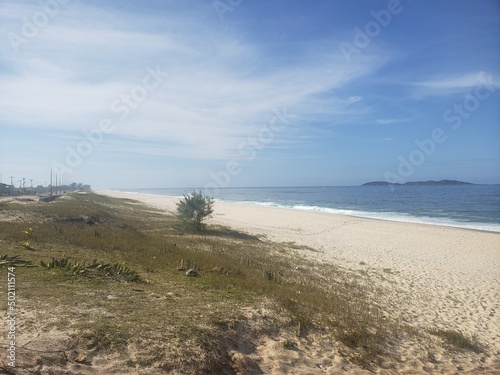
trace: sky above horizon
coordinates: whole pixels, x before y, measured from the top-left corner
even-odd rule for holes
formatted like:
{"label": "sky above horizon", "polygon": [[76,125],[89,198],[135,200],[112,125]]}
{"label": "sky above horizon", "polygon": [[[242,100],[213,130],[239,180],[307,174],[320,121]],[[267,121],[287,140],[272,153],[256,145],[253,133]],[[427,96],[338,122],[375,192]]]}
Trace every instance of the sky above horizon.
{"label": "sky above horizon", "polygon": [[93,188],[204,187],[357,185],[374,180],[397,182],[436,179],[454,179],[479,183],[500,183],[500,4],[497,0],[389,1],[192,0],[108,1],[48,0],[36,1],[1,0],[0,7],[0,173],[3,182],[35,179],[34,185],[50,183],[50,169],[67,181],[91,184]]}

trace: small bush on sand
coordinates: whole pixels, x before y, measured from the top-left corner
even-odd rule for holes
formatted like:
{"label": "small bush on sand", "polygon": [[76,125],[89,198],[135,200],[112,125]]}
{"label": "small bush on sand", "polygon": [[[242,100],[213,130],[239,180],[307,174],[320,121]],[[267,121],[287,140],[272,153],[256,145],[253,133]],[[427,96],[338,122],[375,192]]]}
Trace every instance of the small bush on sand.
{"label": "small bush on sand", "polygon": [[203,220],[210,216],[213,212],[213,199],[202,195],[201,191],[197,193],[195,192],[183,196],[185,197],[177,203],[177,217],[182,224],[186,227],[189,227],[197,231],[203,230],[204,228]]}

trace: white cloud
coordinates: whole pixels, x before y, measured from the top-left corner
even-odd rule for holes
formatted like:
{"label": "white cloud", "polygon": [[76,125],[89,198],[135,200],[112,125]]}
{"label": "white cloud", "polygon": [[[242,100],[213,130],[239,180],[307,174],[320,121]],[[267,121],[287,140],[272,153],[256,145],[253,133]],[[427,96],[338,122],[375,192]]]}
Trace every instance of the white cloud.
{"label": "white cloud", "polygon": [[483,71],[478,71],[480,72],[471,73],[450,77],[439,77],[431,80],[419,82],[412,82],[411,84],[416,87],[416,95],[419,96],[446,95],[457,93],[466,92],[476,87],[484,85],[486,81],[488,85],[496,88],[500,88],[500,81],[495,77],[493,75]]}
{"label": "white cloud", "polygon": [[[6,69],[0,70],[0,103],[1,122],[21,128],[59,129],[78,131],[96,128],[102,118],[118,119],[118,115],[111,110],[112,103],[140,84],[149,67],[157,66],[170,74],[159,87],[148,92],[147,98],[122,121],[118,121],[114,135],[145,140],[163,141],[169,147],[168,154],[185,157],[227,158],[243,138],[256,133],[269,121],[273,109],[286,107],[296,121],[305,120],[311,122],[334,116],[347,116],[355,111],[348,106],[362,100],[361,96],[345,97],[337,93],[350,82],[377,69],[385,60],[364,54],[352,65],[337,57],[338,49],[332,49],[331,54],[312,49],[292,67],[261,69],[264,54],[259,47],[232,34],[221,32],[219,27],[212,27],[202,18],[185,23],[181,15],[166,22],[162,19],[148,18],[107,10],[99,10],[76,2],[64,10],[16,55],[11,51],[0,58],[0,62]],[[3,12],[0,16],[1,34],[13,29],[16,23]],[[10,2],[8,10],[18,14],[28,12],[25,5],[18,7]],[[132,16],[136,29],[128,28]]]}
{"label": "white cloud", "polygon": [[421,86],[437,89],[457,89],[470,88],[480,84],[478,77],[485,72],[480,72],[478,73],[468,74],[455,77],[443,78],[435,80],[429,81],[417,82],[414,84]]}
{"label": "white cloud", "polygon": [[387,125],[396,123],[400,123],[410,121],[409,119],[405,119],[387,118],[382,118],[384,119],[379,119],[375,120],[376,123],[382,125]]}

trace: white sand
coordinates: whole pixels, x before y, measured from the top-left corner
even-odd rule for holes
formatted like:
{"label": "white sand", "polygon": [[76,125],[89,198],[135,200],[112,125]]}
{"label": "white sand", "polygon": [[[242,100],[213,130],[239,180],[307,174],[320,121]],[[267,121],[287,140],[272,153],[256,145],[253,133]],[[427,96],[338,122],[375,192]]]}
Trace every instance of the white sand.
{"label": "white sand", "polygon": [[[393,285],[387,295],[383,296],[392,313],[411,324],[421,327],[459,330],[470,335],[477,335],[480,341],[488,345],[488,362],[499,364],[500,352],[500,234],[437,226],[367,219],[322,213],[243,204],[216,202],[214,206],[215,214],[208,222],[224,225],[253,234],[265,235],[269,240],[280,242],[292,242],[319,250],[307,252],[311,258],[333,263],[353,269],[383,270],[387,285]],[[178,198],[108,191],[98,193],[116,197],[136,199],[153,206],[173,212]]]}

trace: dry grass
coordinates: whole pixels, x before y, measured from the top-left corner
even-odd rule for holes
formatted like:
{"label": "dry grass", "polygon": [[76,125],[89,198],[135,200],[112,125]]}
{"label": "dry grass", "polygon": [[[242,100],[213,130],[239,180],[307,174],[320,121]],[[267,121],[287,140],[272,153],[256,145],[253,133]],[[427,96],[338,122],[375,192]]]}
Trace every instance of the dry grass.
{"label": "dry grass", "polygon": [[469,350],[478,353],[482,352],[484,348],[479,341],[476,336],[468,336],[459,331],[436,329],[428,331],[433,335],[440,337],[450,346],[454,349]]}
{"label": "dry grass", "polygon": [[[16,219],[0,222],[0,254],[17,255],[36,264],[66,257],[69,262],[90,264],[95,260],[104,263],[118,263],[138,273],[141,281],[132,283],[109,279],[83,277],[64,269],[39,267],[18,268],[18,294],[23,301],[20,308],[32,313],[23,324],[27,326],[41,324],[74,333],[91,356],[103,351],[123,353],[124,366],[143,368],[151,367],[196,373],[231,373],[229,351],[241,346],[241,340],[252,348],[261,336],[278,336],[280,332],[293,332],[299,338],[318,334],[344,347],[344,354],[353,361],[368,366],[388,356],[387,345],[396,335],[396,325],[383,319],[380,310],[370,296],[376,292],[370,282],[355,272],[331,265],[317,264],[299,257],[300,250],[295,244],[276,244],[223,227],[210,227],[202,234],[185,233],[179,229],[173,216],[129,200],[121,200],[95,194],[75,195],[71,198],[47,203],[20,204],[0,202],[0,216]],[[196,267],[199,277],[189,278],[177,269],[182,263],[186,267]],[[250,319],[248,309],[256,312]]]}

